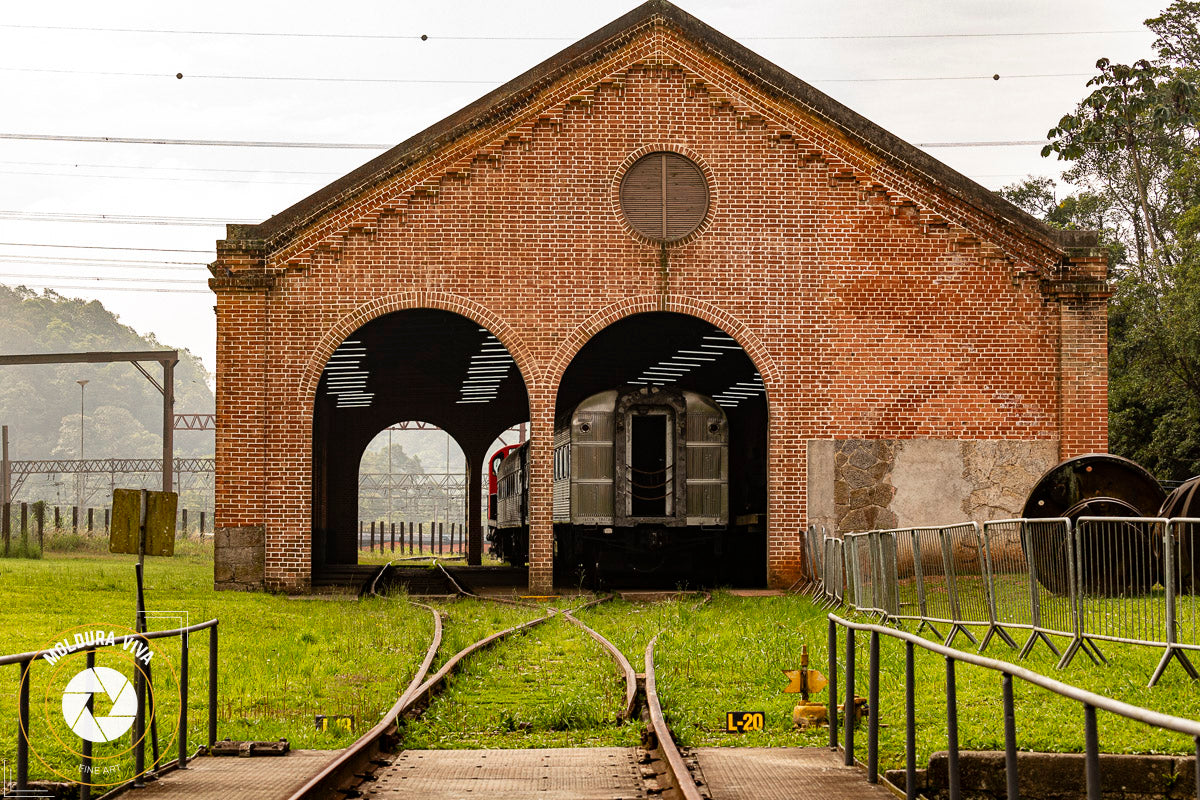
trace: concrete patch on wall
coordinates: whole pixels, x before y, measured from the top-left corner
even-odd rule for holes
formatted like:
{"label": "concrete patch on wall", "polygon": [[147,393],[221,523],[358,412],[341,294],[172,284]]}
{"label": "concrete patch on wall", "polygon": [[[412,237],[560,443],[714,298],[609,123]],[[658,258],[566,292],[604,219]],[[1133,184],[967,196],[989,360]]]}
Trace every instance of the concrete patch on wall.
{"label": "concrete patch on wall", "polygon": [[836,531],[838,521],[834,496],[835,490],[835,442],[831,440],[808,440],[807,445],[807,506],[808,524],[822,526],[828,532]]}
{"label": "concrete patch on wall", "polygon": [[963,509],[963,500],[971,494],[972,488],[964,476],[963,443],[955,440],[920,439],[895,442],[896,454],[892,482],[895,488],[895,497],[890,507],[898,521],[896,527],[913,527],[946,525],[966,520]]}
{"label": "concrete patch on wall", "polygon": [[891,509],[895,492],[892,478],[896,451],[896,442],[892,440],[849,439],[835,441],[833,457],[834,477],[834,510],[837,532],[858,531],[897,527],[897,516]]}
{"label": "concrete patch on wall", "polygon": [[979,522],[1019,516],[1029,491],[1040,476],[1058,462],[1058,441],[916,439],[912,440],[848,440],[809,440],[808,444],[808,524],[824,525],[829,532],[946,525],[972,520]]}
{"label": "concrete patch on wall", "polygon": [[262,591],[265,584],[265,530],[263,526],[219,527],[215,532],[214,555],[214,588],[220,590]]}
{"label": "concrete patch on wall", "polygon": [[1004,440],[1000,441],[962,441],[963,459],[963,476],[969,487],[969,494],[963,498],[961,509],[966,518],[980,521],[1020,517],[1027,495],[1040,477],[1058,462],[1058,441],[1023,441]]}

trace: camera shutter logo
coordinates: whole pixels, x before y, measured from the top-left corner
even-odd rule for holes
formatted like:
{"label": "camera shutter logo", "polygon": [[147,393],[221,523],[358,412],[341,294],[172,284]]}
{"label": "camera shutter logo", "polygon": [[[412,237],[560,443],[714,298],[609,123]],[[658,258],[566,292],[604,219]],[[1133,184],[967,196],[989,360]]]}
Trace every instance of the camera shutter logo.
{"label": "camera shutter logo", "polygon": [[[123,735],[132,727],[138,706],[135,689],[129,679],[119,671],[106,667],[93,667],[81,671],[70,680],[63,692],[62,711],[65,720],[73,732],[82,738],[94,742],[111,742]],[[112,705],[109,714],[97,718],[87,706],[88,701],[100,692],[106,695]]]}

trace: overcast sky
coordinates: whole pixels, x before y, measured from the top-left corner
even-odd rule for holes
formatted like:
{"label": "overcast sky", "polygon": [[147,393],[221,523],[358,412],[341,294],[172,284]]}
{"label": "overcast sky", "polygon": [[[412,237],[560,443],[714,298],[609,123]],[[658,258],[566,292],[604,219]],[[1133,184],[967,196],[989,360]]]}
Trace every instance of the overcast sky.
{"label": "overcast sky", "polygon": [[[602,0],[586,2],[413,2],[360,0],[354,4],[229,2],[173,3],[151,2],[6,3],[0,23],[0,134],[368,144],[397,144],[633,8],[637,2]],[[1151,55],[1152,38],[1141,22],[1165,8],[1166,0],[1007,0],[1003,2],[872,0],[748,1],[683,0],[680,7],[990,189],[1032,174],[1058,176],[1060,164],[1039,157],[1037,145],[946,147],[936,143],[1036,141],[1083,96],[1099,56],[1126,62]],[[213,300],[204,283],[223,225],[209,221],[256,222],[278,212],[380,152],[375,149],[312,149],[51,141],[0,137],[0,283],[51,286],[70,296],[100,299],[126,323],[170,346],[190,348],[213,369],[215,346]],[[99,214],[185,219],[168,224],[95,222]],[[22,343],[0,342],[10,353]]]}

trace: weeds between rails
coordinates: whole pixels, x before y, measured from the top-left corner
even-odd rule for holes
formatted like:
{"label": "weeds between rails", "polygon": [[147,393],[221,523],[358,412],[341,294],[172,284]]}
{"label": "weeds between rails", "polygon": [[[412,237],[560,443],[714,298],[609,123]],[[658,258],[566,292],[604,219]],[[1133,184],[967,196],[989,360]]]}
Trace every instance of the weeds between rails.
{"label": "weeds between rails", "polygon": [[[417,685],[417,678],[379,724],[348,748],[344,753],[293,795],[293,800],[329,796],[331,792],[354,792],[357,784],[370,780],[377,769],[390,763],[389,755],[412,747],[469,743],[473,746],[498,746],[468,721],[482,709],[485,730],[520,734],[521,742],[510,741],[508,746],[548,746],[542,733],[567,738],[566,746],[578,746],[595,743],[588,733],[598,721],[593,716],[597,708],[604,709],[611,693],[601,684],[598,692],[579,691],[594,683],[583,668],[575,671],[585,679],[567,682],[571,700],[565,708],[556,701],[555,684],[534,680],[530,681],[547,702],[519,705],[521,709],[541,707],[549,715],[532,714],[533,722],[520,719],[509,705],[504,718],[496,719],[494,711],[519,692],[507,693],[504,686],[496,687],[495,675],[521,675],[519,670],[498,670],[486,660],[505,659],[505,649],[481,654],[493,644],[548,622],[566,631],[567,623],[556,617],[570,618],[570,610],[548,609],[544,615],[474,641],[443,662],[437,673]],[[634,693],[632,669],[626,662],[620,672],[627,683],[616,712],[606,721],[610,724],[631,711]],[[468,702],[478,680],[482,675],[500,703]],[[435,694],[443,688],[451,674],[458,675],[427,722],[423,717]],[[436,733],[448,720],[453,720],[455,736],[452,744]],[[524,638],[513,648],[546,646],[540,637]],[[555,663],[555,659],[534,657],[520,659],[520,663],[537,666]],[[530,604],[495,599],[509,608],[530,608]],[[438,648],[432,644],[425,661],[426,668],[433,663]],[[574,623],[603,645],[603,638],[578,622]],[[582,666],[596,661],[587,657],[569,660]],[[613,658],[624,661],[617,650],[608,645]],[[550,639],[563,640],[561,633]],[[375,592],[372,580],[369,593]],[[459,594],[468,595],[460,586]]]}

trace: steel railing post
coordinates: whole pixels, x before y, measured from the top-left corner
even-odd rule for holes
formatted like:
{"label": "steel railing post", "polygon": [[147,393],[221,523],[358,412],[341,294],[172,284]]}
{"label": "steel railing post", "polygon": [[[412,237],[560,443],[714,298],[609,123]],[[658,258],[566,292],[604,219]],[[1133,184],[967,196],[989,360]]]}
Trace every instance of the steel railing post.
{"label": "steel railing post", "polygon": [[146,699],[145,678],[143,669],[135,664],[134,683],[137,702],[137,709],[134,719],[133,733],[134,741],[134,756],[135,760],[133,785],[136,789],[144,786],[143,775],[145,771],[145,750],[146,724],[145,711]]}
{"label": "steel railing post", "polygon": [[828,635],[828,650],[829,664],[828,673],[829,679],[828,692],[828,707],[829,739],[830,747],[836,748],[838,743],[837,736],[837,682],[836,675],[837,661],[836,657],[837,647],[837,623],[830,619]]}
{"label": "steel railing post", "polygon": [[23,790],[28,788],[28,766],[29,744],[28,740],[29,726],[29,707],[30,673],[32,666],[32,660],[26,660],[18,663],[20,671],[18,713],[17,762],[17,790]]}
{"label": "steel railing post", "polygon": [[180,711],[178,735],[179,742],[178,759],[177,763],[179,769],[187,769],[187,719],[189,693],[188,689],[189,677],[189,633],[185,631],[180,634],[181,644],[181,660],[179,677],[180,685]]}
{"label": "steel railing post", "polygon": [[1095,706],[1084,703],[1085,719],[1086,776],[1087,800],[1101,800],[1101,791],[1098,737]]}
{"label": "steel railing post", "polygon": [[906,739],[905,749],[906,767],[906,780],[905,784],[906,800],[917,800],[916,779],[915,697],[915,648],[913,642],[906,642],[905,671],[905,693]]}
{"label": "steel railing post", "polygon": [[855,762],[854,754],[855,704],[855,632],[853,628],[848,628],[846,632],[846,681],[843,722],[844,730],[844,762],[846,766],[853,766]]}
{"label": "steel railing post", "polygon": [[1018,779],[1015,717],[1012,676],[1008,673],[1002,673],[1005,744],[1005,760],[1007,800],[1018,800]]}
{"label": "steel railing post", "polygon": [[947,723],[948,749],[948,787],[950,800],[960,800],[961,793],[959,769],[957,705],[956,692],[955,660],[947,656],[946,663]]}
{"label": "steel railing post", "polygon": [[[91,740],[84,738],[81,743],[80,788],[80,800],[90,800],[92,784],[92,760],[93,744]],[[95,651],[90,649],[86,651],[86,666],[89,670],[95,667]],[[85,706],[90,714],[94,709],[94,696],[89,696]]]}
{"label": "steel railing post", "polygon": [[868,702],[869,723],[868,742],[868,783],[878,783],[878,740],[879,718],[879,693],[880,645],[878,632],[872,631],[870,643],[869,691]]}
{"label": "steel railing post", "polygon": [[213,747],[217,740],[217,691],[218,669],[218,626],[215,622],[210,629],[209,642],[209,659],[208,666],[209,670],[208,701],[209,708],[208,729],[208,747]]}

